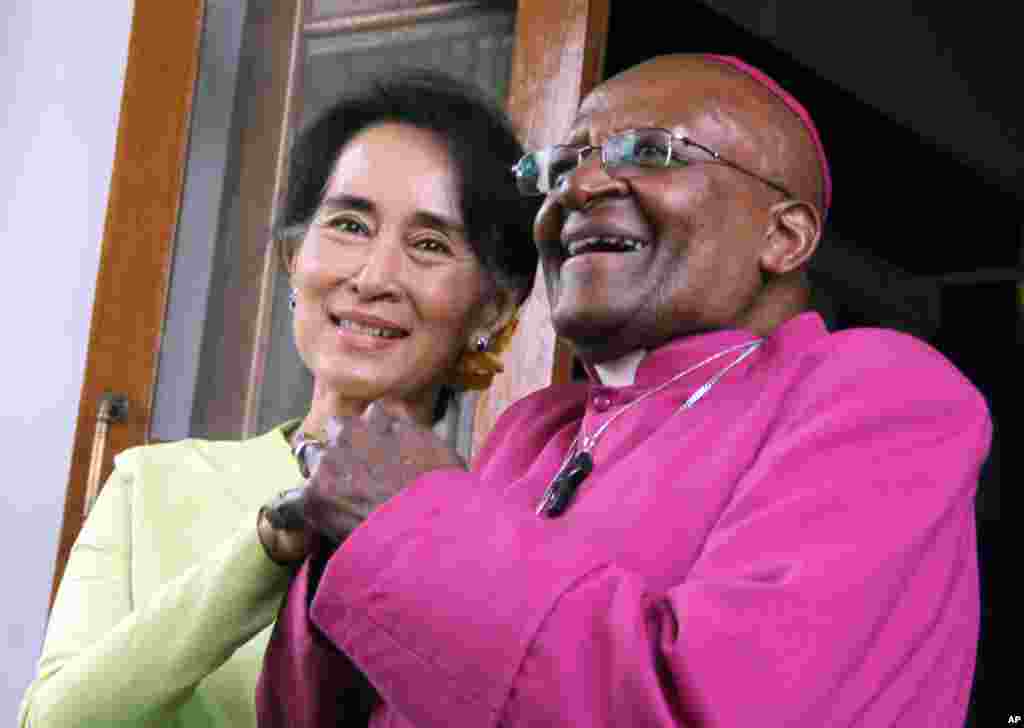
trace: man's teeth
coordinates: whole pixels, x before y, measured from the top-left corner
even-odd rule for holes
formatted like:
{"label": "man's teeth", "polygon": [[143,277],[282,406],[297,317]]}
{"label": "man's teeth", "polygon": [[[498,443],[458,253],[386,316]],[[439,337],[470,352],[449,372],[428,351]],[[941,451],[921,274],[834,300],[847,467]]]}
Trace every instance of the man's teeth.
{"label": "man's teeth", "polygon": [[346,319],[335,319],[336,324],[339,328],[343,328],[365,334],[386,338],[400,338],[406,335],[404,331],[395,329],[368,326],[357,322]]}
{"label": "man's teeth", "polygon": [[617,237],[595,237],[574,241],[568,244],[568,254],[572,256],[588,252],[631,252],[639,250],[647,246],[647,241]]}

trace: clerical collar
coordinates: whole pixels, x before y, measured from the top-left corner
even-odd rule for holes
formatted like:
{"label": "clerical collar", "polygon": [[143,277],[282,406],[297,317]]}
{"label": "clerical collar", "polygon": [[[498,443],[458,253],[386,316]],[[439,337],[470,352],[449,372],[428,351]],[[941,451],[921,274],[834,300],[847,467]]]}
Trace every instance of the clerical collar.
{"label": "clerical collar", "polygon": [[623,387],[634,384],[637,369],[648,351],[642,349],[638,349],[613,360],[593,365],[593,370],[590,374],[592,379],[604,386],[615,387]]}
{"label": "clerical collar", "polygon": [[591,381],[600,386],[621,387],[635,385],[646,388],[659,384],[667,377],[689,365],[694,364],[723,349],[758,339],[752,332],[738,329],[729,329],[696,334],[678,338],[650,351],[636,350],[616,360],[598,365],[588,365],[584,367]]}

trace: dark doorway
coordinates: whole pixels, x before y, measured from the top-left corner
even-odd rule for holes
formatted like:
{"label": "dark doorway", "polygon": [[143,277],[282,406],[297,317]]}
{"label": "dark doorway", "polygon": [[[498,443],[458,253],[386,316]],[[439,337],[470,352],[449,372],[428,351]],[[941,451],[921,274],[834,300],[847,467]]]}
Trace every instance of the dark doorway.
{"label": "dark doorway", "polygon": [[831,327],[882,326],[904,330],[927,340],[962,370],[987,399],[995,424],[993,449],[982,475],[976,506],[982,586],[982,617],[978,661],[967,726],[984,725],[983,717],[1009,707],[995,696],[992,653],[997,639],[993,622],[995,557],[994,540],[1000,512],[1000,474],[1007,471],[1019,400],[1008,363],[1019,361],[1021,321],[1017,281],[1021,257],[1024,190],[970,166],[821,76],[776,46],[698,2],[661,5],[656,23],[633,2],[613,1],[605,68],[607,77],[655,55],[672,52],[714,52],[738,55],[771,75],[809,108],[821,132],[833,173],[835,189],[823,250],[812,272]]}

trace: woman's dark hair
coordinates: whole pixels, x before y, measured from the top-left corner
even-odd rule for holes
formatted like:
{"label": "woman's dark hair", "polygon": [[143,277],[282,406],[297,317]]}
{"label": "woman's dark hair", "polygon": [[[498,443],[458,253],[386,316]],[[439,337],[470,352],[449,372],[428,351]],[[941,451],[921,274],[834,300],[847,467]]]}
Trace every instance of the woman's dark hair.
{"label": "woman's dark hair", "polygon": [[343,96],[304,128],[292,147],[286,199],[275,220],[274,238],[287,259],[299,233],[309,225],[320,203],[335,161],[352,138],[367,128],[384,123],[401,123],[434,133],[447,148],[457,175],[457,193],[468,240],[483,265],[503,286],[521,291],[524,298],[530,291],[538,259],[531,232],[538,201],[520,196],[510,171],[523,152],[504,113],[479,90],[436,70],[400,70],[378,78],[356,91]]}

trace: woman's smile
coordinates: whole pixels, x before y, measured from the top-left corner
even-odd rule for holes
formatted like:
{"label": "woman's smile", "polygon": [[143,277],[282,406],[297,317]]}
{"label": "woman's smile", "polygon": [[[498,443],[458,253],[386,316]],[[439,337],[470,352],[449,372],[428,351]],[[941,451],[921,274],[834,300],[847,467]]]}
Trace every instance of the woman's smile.
{"label": "woman's smile", "polygon": [[375,352],[391,351],[404,339],[409,338],[411,331],[394,322],[368,314],[353,311],[328,314],[329,320],[336,329],[341,345],[358,351]]}

